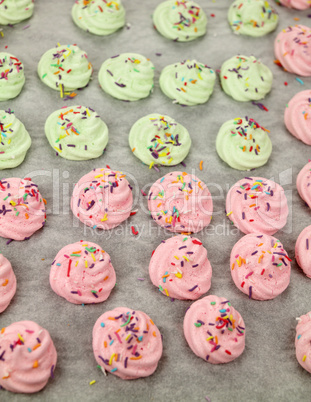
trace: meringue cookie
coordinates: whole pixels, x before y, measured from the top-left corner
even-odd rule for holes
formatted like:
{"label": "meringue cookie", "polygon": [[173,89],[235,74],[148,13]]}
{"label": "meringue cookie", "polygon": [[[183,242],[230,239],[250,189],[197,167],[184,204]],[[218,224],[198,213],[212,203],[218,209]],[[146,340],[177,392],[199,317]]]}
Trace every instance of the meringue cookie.
{"label": "meringue cookie", "polygon": [[310,351],[311,345],[311,311],[309,313],[298,318],[297,317],[298,323],[296,329],[295,345],[296,349],[296,357],[300,365],[307,371],[311,373],[311,355]]}
{"label": "meringue cookie", "polygon": [[27,152],[31,145],[31,139],[24,125],[15,117],[14,112],[9,109],[8,111],[0,110],[0,170],[9,168],[13,168],[21,164],[25,157]]}
{"label": "meringue cookie", "polygon": [[84,304],[100,303],[106,300],[109,296],[116,282],[116,277],[114,269],[111,263],[110,256],[95,243],[84,241],[80,241],[66,246],[61,249],[56,256],[52,264],[50,274],[50,284],[54,292],[68,301],[75,304]]}
{"label": "meringue cookie", "polygon": [[36,322],[29,321],[16,322],[1,330],[0,339],[0,385],[7,390],[16,393],[34,393],[39,391],[45,387],[50,377],[54,378],[54,371],[57,360],[57,353],[55,347],[48,331],[40,327]]}
{"label": "meringue cookie", "polygon": [[193,303],[187,311],[183,323],[185,337],[192,351],[199,357],[210,363],[214,364],[229,363],[238,357],[243,353],[245,346],[245,324],[239,312],[234,309],[231,304],[226,298],[210,295]]}
{"label": "meringue cookie", "polygon": [[276,58],[287,72],[303,76],[311,76],[311,28],[303,25],[294,25],[282,30],[277,36],[274,43],[274,50]]}
{"label": "meringue cookie", "polygon": [[183,62],[172,64],[167,66],[162,70],[159,81],[160,86],[163,93],[170,98],[175,100],[172,102],[190,106],[195,105],[202,104],[208,101],[213,91],[216,78],[215,72],[208,66],[194,60],[188,60]]}
{"label": "meringue cookie", "polygon": [[66,159],[79,161],[91,159],[100,157],[103,153],[109,140],[108,132],[108,128],[106,124],[98,115],[94,110],[89,107],[79,106],[68,106],[53,112],[46,121],[45,126],[45,132],[48,140],[52,148],[56,150],[58,155]]}
{"label": "meringue cookie", "polygon": [[207,256],[207,251],[198,239],[183,235],[179,235],[162,242],[153,253],[149,265],[149,273],[152,283],[164,294],[169,297],[184,300],[196,300],[210,289],[212,273],[212,268]]}
{"label": "meringue cookie", "polygon": [[192,1],[184,0],[174,1],[176,0],[166,0],[158,5],[153,14],[153,20],[154,26],[161,35],[168,39],[181,42],[185,42],[194,40],[206,34],[207,18],[205,13],[198,4]]}
{"label": "meringue cookie", "polygon": [[310,0],[276,0],[277,3],[281,5],[289,8],[293,8],[299,10],[306,10],[311,7],[311,3]]}
{"label": "meringue cookie", "polygon": [[2,0],[0,6],[0,25],[13,25],[21,22],[31,17],[33,13],[34,7],[34,0]]}
{"label": "meringue cookie", "polygon": [[112,57],[104,62],[101,67],[98,76],[99,84],[104,91],[113,97],[117,99],[129,101],[134,101],[148,97],[154,86],[153,80],[154,78],[154,66],[150,60],[139,54],[133,53],[123,53],[123,54]]}
{"label": "meringue cookie", "polygon": [[95,169],[83,176],[75,186],[73,192],[71,203],[71,208],[74,215],[84,224],[92,227],[107,230],[111,229],[119,225],[130,216],[133,200],[132,189],[122,172],[112,170],[103,168],[104,169]]}
{"label": "meringue cookie", "polygon": [[[16,292],[16,278],[10,262],[0,253],[0,313],[2,313],[9,305]],[[2,353],[0,349],[0,355]]]}
{"label": "meringue cookie", "polygon": [[142,311],[134,311],[126,307],[118,307],[101,315],[96,322],[93,329],[93,350],[96,361],[103,369],[125,380],[135,379],[150,376],[156,369],[159,361],[162,355],[162,341],[160,332],[150,317]]}
{"label": "meringue cookie", "polygon": [[233,31],[237,34],[239,34],[257,37],[263,36],[275,30],[278,24],[279,17],[275,9],[265,0],[244,0],[244,3],[239,0],[235,0],[231,5],[228,12],[228,21]]}
{"label": "meringue cookie", "polygon": [[309,207],[310,209],[311,207],[311,162],[308,162],[301,170],[298,175],[297,178],[296,184],[298,192],[300,196]]}
{"label": "meringue cookie", "polygon": [[144,163],[150,166],[157,164],[167,166],[173,166],[182,162],[189,153],[191,145],[191,139],[188,130],[169,116],[154,113],[143,117],[137,121],[132,127],[129,136],[129,144],[134,155]]}
{"label": "meringue cookie", "polygon": [[287,221],[288,211],[287,201],[284,190],[280,185],[271,180],[259,177],[246,177],[240,180],[231,187],[227,195],[226,202],[226,207],[227,215],[236,227],[246,234],[259,232],[265,234],[272,235],[284,227]]}
{"label": "meringue cookie", "polygon": [[154,221],[159,225],[170,231],[179,233],[190,232],[194,233],[198,232],[209,225],[212,217],[213,207],[212,197],[206,185],[200,179],[193,175],[182,172],[176,171],[167,174],[155,182],[150,188],[148,198],[148,208]]}
{"label": "meringue cookie", "polygon": [[0,180],[0,236],[3,237],[19,241],[26,240],[45,225],[46,216],[45,205],[45,201],[42,197],[38,189],[38,186],[35,184],[28,178],[23,179],[19,178],[9,178],[7,179]]}
{"label": "meringue cookie", "polygon": [[291,265],[291,261],[281,242],[275,238],[266,234],[256,233],[252,233],[244,236],[235,244],[231,252],[230,262],[232,279],[239,290],[246,294],[251,298],[257,300],[269,300],[274,298],[281,294],[288,286],[290,281]]}
{"label": "meringue cookie", "polygon": [[72,8],[72,16],[73,20],[78,27],[93,34],[102,36],[109,35],[122,28],[125,24],[125,10],[120,0],[116,0],[107,2],[102,0],[76,0]]}
{"label": "meringue cookie", "polygon": [[271,91],[273,76],[271,70],[265,65],[259,61],[253,56],[248,57],[239,55],[231,58],[222,64],[220,75],[221,83],[223,89],[225,93],[234,99],[241,102],[258,100],[262,99]]}
{"label": "meringue cookie", "polygon": [[25,83],[24,68],[23,63],[17,58],[11,54],[6,52],[0,52],[0,101],[5,101],[17,97],[20,93]]}
{"label": "meringue cookie", "polygon": [[39,62],[38,67],[38,74],[43,83],[55,90],[59,91],[63,94],[66,91],[70,91],[87,86],[91,77],[93,71],[92,64],[88,61],[87,54],[76,45],[59,45],[59,46],[51,49],[44,53]]}
{"label": "meringue cookie", "polygon": [[248,170],[262,166],[267,163],[272,151],[272,144],[268,134],[268,130],[261,126],[253,119],[247,117],[243,118],[238,118],[227,121],[221,126],[216,139],[216,149],[219,157],[231,167],[238,170]]}
{"label": "meringue cookie", "polygon": [[307,277],[311,278],[311,261],[310,257],[311,245],[311,225],[302,230],[302,231],[299,235],[296,242],[295,249],[295,257],[298,264],[306,275]]}
{"label": "meringue cookie", "polygon": [[311,90],[306,90],[298,93],[290,100],[285,110],[284,118],[285,124],[289,132],[294,136],[306,144],[311,146]]}

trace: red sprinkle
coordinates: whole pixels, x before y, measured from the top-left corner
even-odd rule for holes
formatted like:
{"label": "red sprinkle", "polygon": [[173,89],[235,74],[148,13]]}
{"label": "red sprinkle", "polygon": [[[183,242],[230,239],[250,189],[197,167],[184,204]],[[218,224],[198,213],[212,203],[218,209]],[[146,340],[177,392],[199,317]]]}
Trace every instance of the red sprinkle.
{"label": "red sprinkle", "polygon": [[130,214],[130,216],[134,216],[137,212],[138,211],[132,211]]}
{"label": "red sprinkle", "polygon": [[289,84],[286,82],[284,82],[284,85],[287,86]]}
{"label": "red sprinkle", "polygon": [[265,271],[265,269],[263,269],[261,273],[261,275],[263,275]]}
{"label": "red sprinkle", "polygon": [[70,275],[71,265],[72,260],[70,258],[69,261],[67,273],[67,277],[71,276]]}
{"label": "red sprinkle", "polygon": [[135,230],[135,227],[133,226],[131,226],[131,228],[133,235],[137,235],[139,232]]}
{"label": "red sprinkle", "polygon": [[243,281],[241,285],[242,289],[244,287],[245,281]]}
{"label": "red sprinkle", "polygon": [[202,243],[197,240],[192,240],[193,244],[200,245],[202,245]]}
{"label": "red sprinkle", "polygon": [[108,165],[105,166],[109,169],[110,169],[110,166]]}
{"label": "red sprinkle", "polygon": [[229,355],[231,355],[231,352],[227,350],[224,351]]}

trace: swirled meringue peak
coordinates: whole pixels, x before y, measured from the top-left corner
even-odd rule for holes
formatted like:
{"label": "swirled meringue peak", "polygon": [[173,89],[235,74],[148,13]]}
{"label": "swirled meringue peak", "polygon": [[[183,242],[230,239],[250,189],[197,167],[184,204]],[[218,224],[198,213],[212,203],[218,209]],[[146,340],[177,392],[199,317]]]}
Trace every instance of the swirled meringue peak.
{"label": "swirled meringue peak", "polygon": [[95,228],[107,230],[111,229],[119,225],[130,216],[133,202],[132,188],[122,172],[104,168],[102,169],[94,169],[90,172],[82,177],[74,187],[71,203],[71,208],[75,216],[86,225]]}
{"label": "swirled meringue peak", "polygon": [[287,72],[303,76],[311,76],[311,28],[301,25],[294,25],[282,30],[277,36],[274,43],[274,49],[275,55],[278,61]]}
{"label": "swirled meringue peak", "polygon": [[[3,256],[3,254],[0,254],[0,313],[2,313],[9,305],[16,292],[16,278],[10,262],[10,261]],[[1,349],[0,354],[1,356]]]}
{"label": "swirled meringue peak", "polygon": [[174,171],[157,180],[150,188],[148,198],[148,208],[151,214],[152,219],[159,225],[170,231],[180,233],[197,233],[205,227],[209,225],[212,218],[213,208],[213,204],[212,197],[206,184],[194,175],[178,171]]}
{"label": "swirled meringue peak", "polygon": [[295,9],[300,10],[306,10],[311,7],[311,3],[310,0],[276,0],[277,3],[281,5],[286,7]]}
{"label": "swirled meringue peak", "polygon": [[16,393],[34,393],[39,391],[45,387],[50,377],[54,378],[54,371],[57,360],[57,353],[55,347],[48,331],[32,321],[18,321],[2,329],[0,336],[0,385],[7,390]]}
{"label": "swirled meringue peak", "polygon": [[156,164],[167,166],[173,166],[178,164],[184,160],[188,154],[191,146],[191,139],[187,129],[169,116],[154,113],[143,117],[136,122],[132,127],[129,136],[129,144],[135,156],[150,167]]}
{"label": "swirled meringue peak", "polygon": [[19,165],[23,162],[27,152],[31,145],[31,139],[25,127],[20,120],[16,118],[12,110],[8,109],[8,111],[0,110],[0,170],[9,168],[13,168]]}
{"label": "swirled meringue peak", "polygon": [[158,5],[153,14],[153,20],[154,26],[161,35],[168,39],[181,42],[185,42],[194,40],[206,34],[207,19],[206,14],[198,4],[192,1],[184,0],[166,0]]}
{"label": "swirled meringue peak", "polygon": [[179,235],[162,242],[153,253],[149,265],[149,274],[152,282],[164,295],[181,300],[196,300],[210,289],[212,273],[212,268],[207,256],[207,251],[198,239],[183,235]]}
{"label": "swirled meringue peak", "polygon": [[97,0],[76,0],[72,8],[72,16],[73,20],[78,27],[93,34],[103,36],[109,35],[122,28],[125,24],[125,10],[120,0],[109,1]]}
{"label": "swirled meringue peak", "polygon": [[275,298],[285,290],[288,286],[290,281],[291,265],[291,261],[281,242],[275,238],[266,234],[256,233],[244,235],[235,245],[232,250],[230,260],[232,279],[239,290],[248,295],[248,297],[258,300],[269,300]]}
{"label": "swirled meringue peak", "polygon": [[42,197],[36,184],[32,182],[30,178],[9,178],[0,180],[0,236],[6,238],[20,241],[22,240],[26,240],[38,230],[44,226],[46,218],[45,201]]}
{"label": "swirled meringue peak", "polygon": [[162,70],[159,81],[160,86],[163,93],[170,98],[174,100],[173,103],[177,103],[190,106],[195,105],[202,104],[208,101],[213,91],[216,78],[215,72],[208,66],[194,60],[188,60],[183,62],[177,63],[167,66]]}
{"label": "swirled meringue peak", "polygon": [[118,307],[113,310],[106,312],[98,318],[93,329],[93,348],[94,356],[98,364],[105,370],[125,380],[135,379],[152,375],[155,371],[162,354],[162,340],[160,332],[150,317],[142,311],[134,311],[126,307]]}
{"label": "swirled meringue peak", "polygon": [[237,55],[224,62],[221,68],[220,76],[222,88],[227,95],[238,101],[253,101],[262,99],[271,91],[273,76],[271,70],[265,65],[259,61],[253,56],[248,57]]}
{"label": "swirled meringue peak", "polygon": [[297,178],[296,184],[298,192],[300,196],[309,207],[310,209],[311,207],[311,161],[309,161],[301,170],[298,175]]}
{"label": "swirled meringue peak", "polygon": [[311,146],[311,90],[307,90],[297,93],[289,102],[285,110],[284,118],[285,124],[289,132],[294,136],[306,144]]}
{"label": "swirled meringue peak", "polygon": [[20,93],[25,83],[24,66],[22,62],[17,58],[11,54],[4,52],[0,52],[0,101],[5,101],[17,97]]}
{"label": "swirled meringue peak", "polygon": [[227,121],[221,126],[216,139],[216,149],[219,157],[231,167],[238,170],[248,170],[262,166],[267,163],[272,151],[272,144],[268,134],[268,130],[261,126],[253,119],[247,117],[243,118],[238,118]]}
{"label": "swirled meringue peak", "polygon": [[2,0],[0,3],[0,25],[13,25],[21,22],[31,17],[33,13],[34,7],[34,0]]}
{"label": "swirled meringue peak", "polygon": [[288,214],[288,205],[284,190],[280,185],[271,180],[259,177],[246,177],[240,180],[231,187],[227,195],[226,202],[226,209],[227,215],[234,225],[244,233],[260,233],[272,235],[285,226]]}
{"label": "swirled meringue peak", "polygon": [[302,231],[299,235],[296,242],[295,249],[295,257],[298,264],[303,271],[307,277],[311,278],[311,261],[310,257],[311,251],[311,225],[309,226],[308,226],[304,229]]}
{"label": "swirled meringue peak", "polygon": [[296,357],[300,365],[307,371],[311,374],[311,312],[308,313],[297,318],[298,322],[296,329],[295,345],[296,349]]}
{"label": "swirled meringue peak", "polygon": [[101,88],[107,93],[117,99],[128,101],[134,101],[148,97],[152,90],[154,85],[154,66],[150,60],[139,54],[133,53],[123,53],[123,54],[111,57],[112,58],[106,60],[101,66],[98,77]]}
{"label": "swirled meringue peak", "polygon": [[263,36],[275,30],[277,26],[279,17],[275,9],[265,0],[244,0],[243,2],[240,0],[235,0],[231,5],[228,12],[228,21],[233,31],[237,34],[239,34],[257,37]]}
{"label": "swirled meringue peak", "polygon": [[61,92],[61,96],[63,96],[65,91],[70,91],[87,86],[91,77],[93,70],[92,65],[88,60],[87,54],[76,45],[58,45],[58,46],[47,51],[41,58],[38,65],[38,74],[43,83],[53,89]]}
{"label": "swirled meringue peak", "polygon": [[243,353],[245,346],[245,325],[243,319],[238,311],[234,309],[230,302],[226,298],[210,295],[194,302],[186,312],[183,325],[185,337],[191,349],[197,356],[210,363],[214,364],[229,363],[238,357]]}
{"label": "swirled meringue peak", "polygon": [[100,157],[103,153],[108,142],[108,128],[106,124],[94,110],[89,107],[84,106],[73,106],[65,107],[52,113],[45,122],[45,132],[48,140],[52,148],[55,149],[58,155],[66,159],[81,161]]}
{"label": "swirled meringue peak", "polygon": [[95,243],[84,241],[80,241],[66,246],[61,249],[56,256],[52,264],[50,274],[50,284],[54,292],[68,301],[75,304],[87,304],[100,303],[106,300],[109,296],[116,282],[116,276],[108,253]]}

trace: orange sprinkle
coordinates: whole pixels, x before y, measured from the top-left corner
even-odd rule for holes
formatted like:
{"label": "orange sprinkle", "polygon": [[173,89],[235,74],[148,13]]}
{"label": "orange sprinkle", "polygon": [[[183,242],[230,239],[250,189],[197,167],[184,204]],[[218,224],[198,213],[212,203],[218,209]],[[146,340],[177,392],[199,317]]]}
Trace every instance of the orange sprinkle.
{"label": "orange sprinkle", "polygon": [[34,346],[32,350],[34,351],[35,350],[41,346],[41,343],[38,343],[38,344]]}
{"label": "orange sprinkle", "polygon": [[246,150],[246,146],[243,146],[243,152],[247,151]]}
{"label": "orange sprinkle", "polygon": [[104,347],[107,348],[107,343],[108,342],[104,341]]}
{"label": "orange sprinkle", "polygon": [[153,331],[153,336],[156,337],[156,333],[157,332]]}
{"label": "orange sprinkle", "polygon": [[3,334],[5,332],[5,328],[4,326],[1,330],[1,334]]}
{"label": "orange sprinkle", "polygon": [[201,160],[200,163],[199,167],[202,172],[203,169],[203,160]]}
{"label": "orange sprinkle", "polygon": [[135,146],[132,150],[133,153],[136,149]]}
{"label": "orange sprinkle", "polygon": [[109,277],[110,276],[106,276],[104,279],[105,282]]}
{"label": "orange sprinkle", "polygon": [[130,360],[138,360],[142,358],[141,354],[140,356],[136,357],[130,357]]}
{"label": "orange sprinkle", "polygon": [[232,265],[232,270],[234,270],[235,264],[234,262]]}
{"label": "orange sprinkle", "polygon": [[7,278],[3,283],[2,285],[3,287],[7,286],[8,282],[9,282]]}
{"label": "orange sprinkle", "polygon": [[154,323],[152,319],[150,319],[150,322],[153,326],[154,324]]}
{"label": "orange sprinkle", "polygon": [[46,206],[47,203],[46,199],[44,199],[43,197],[43,201]]}
{"label": "orange sprinkle", "polygon": [[38,366],[38,360],[36,360],[33,364],[33,368],[37,368]]}
{"label": "orange sprinkle", "polygon": [[108,317],[109,320],[115,320],[115,318],[113,317]]}
{"label": "orange sprinkle", "polygon": [[201,183],[199,180],[198,184],[199,188],[203,190],[203,186],[202,188]]}
{"label": "orange sprinkle", "polygon": [[25,214],[25,218],[28,219],[29,219],[29,216],[26,212]]}
{"label": "orange sprinkle", "polygon": [[256,204],[252,204],[248,206],[251,207],[249,208],[256,206]]}
{"label": "orange sprinkle", "polygon": [[215,343],[218,344],[218,338],[219,337],[215,336]]}

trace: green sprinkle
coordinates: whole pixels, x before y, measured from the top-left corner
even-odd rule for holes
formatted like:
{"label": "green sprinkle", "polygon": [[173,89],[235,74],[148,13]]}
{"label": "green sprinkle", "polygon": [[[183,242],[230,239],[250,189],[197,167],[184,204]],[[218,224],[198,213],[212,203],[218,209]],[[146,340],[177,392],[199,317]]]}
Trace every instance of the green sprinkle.
{"label": "green sprinkle", "polygon": [[211,305],[215,305],[217,303],[215,302],[211,302]]}
{"label": "green sprinkle", "polygon": [[18,212],[20,211],[16,212],[16,216],[18,216],[20,212]]}
{"label": "green sprinkle", "polygon": [[42,78],[43,80],[47,75],[47,73],[43,75]]}
{"label": "green sprinkle", "polygon": [[200,323],[195,323],[193,324],[197,327],[201,327],[202,324]]}

